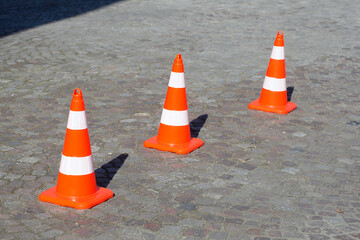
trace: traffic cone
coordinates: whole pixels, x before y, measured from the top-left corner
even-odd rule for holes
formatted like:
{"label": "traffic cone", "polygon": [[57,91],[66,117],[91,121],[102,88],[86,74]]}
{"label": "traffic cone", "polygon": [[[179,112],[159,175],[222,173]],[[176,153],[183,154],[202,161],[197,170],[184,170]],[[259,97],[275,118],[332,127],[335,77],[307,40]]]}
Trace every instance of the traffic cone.
{"label": "traffic cone", "polygon": [[144,147],[157,149],[157,150],[173,152],[179,154],[186,154],[202,146],[204,143],[201,139],[191,138],[188,116],[188,111],[185,86],[184,68],[181,56],[179,53],[175,59],[170,77],[167,94],[163,109],[159,128],[158,135],[149,139],[144,142]]}
{"label": "traffic cone", "polygon": [[261,93],[260,98],[250,103],[248,106],[251,109],[259,110],[268,112],[272,112],[282,114],[286,114],[292,111],[297,107],[295,103],[287,101],[286,75],[285,68],[285,62],[284,45],[283,32],[279,31],[276,38],[269,63],[263,86]]}
{"label": "traffic cone", "polygon": [[91,150],[86,118],[85,107],[81,90],[78,87],[74,92],[71,104],[70,109],[62,156],[60,166],[57,183],[58,185],[41,193],[39,196],[40,201],[48,202],[63,206],[72,207],[78,209],[87,209],[92,207],[105,201],[113,196],[113,192],[111,190],[97,186],[93,166]]}

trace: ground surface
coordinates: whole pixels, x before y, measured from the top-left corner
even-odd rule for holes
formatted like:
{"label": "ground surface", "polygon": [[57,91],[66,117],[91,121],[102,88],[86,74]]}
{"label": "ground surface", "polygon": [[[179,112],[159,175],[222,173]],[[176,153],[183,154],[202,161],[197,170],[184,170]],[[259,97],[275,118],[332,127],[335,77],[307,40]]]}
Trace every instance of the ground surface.
{"label": "ground surface", "polygon": [[[0,239],[6,239],[229,239],[233,240],[304,239],[320,240],[333,239],[360,239],[360,142],[359,138],[360,116],[360,84],[359,4],[354,1],[273,1],[259,0],[243,2],[232,0],[223,2],[217,1],[127,0],[104,4],[101,8],[83,8],[92,1],[64,1],[57,7],[42,6],[40,1],[33,1],[35,5],[22,7],[23,1],[14,1],[0,11],[1,34],[0,47]],[[56,184],[72,93],[77,86],[83,90],[94,162],[99,185],[106,186],[115,193],[113,198],[89,210],[77,210],[40,202],[37,195]],[[190,121],[197,118],[191,125],[205,143],[203,147],[185,156],[145,149],[142,145],[144,140],[156,135],[173,60],[179,52],[184,58]],[[299,107],[287,116],[248,110],[247,104],[259,96],[277,30],[284,30],[288,85],[294,87],[291,100]]]}

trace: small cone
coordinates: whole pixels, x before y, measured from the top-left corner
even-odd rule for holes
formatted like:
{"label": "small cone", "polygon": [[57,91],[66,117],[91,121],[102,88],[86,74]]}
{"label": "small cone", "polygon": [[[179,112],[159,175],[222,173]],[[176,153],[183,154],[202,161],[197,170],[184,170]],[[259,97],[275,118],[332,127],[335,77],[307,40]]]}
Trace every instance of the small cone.
{"label": "small cone", "polygon": [[158,135],[149,139],[144,142],[144,147],[157,149],[157,150],[173,152],[179,154],[186,154],[202,146],[204,143],[201,139],[191,138],[188,116],[188,112],[185,85],[184,69],[182,59],[179,53],[175,59],[170,77],[167,94],[164,105],[159,128]]}
{"label": "small cone", "polygon": [[103,188],[97,186],[93,166],[91,150],[86,118],[85,107],[81,90],[77,88],[74,92],[71,104],[66,133],[60,167],[56,186],[41,193],[39,196],[40,201],[48,202],[63,206],[72,207],[78,209],[87,209],[92,207],[105,201],[113,196],[113,192],[109,189]]}
{"label": "small cone", "polygon": [[268,112],[272,112],[282,114],[286,114],[292,111],[297,107],[295,103],[287,101],[286,75],[285,68],[285,63],[284,44],[283,35],[282,31],[279,31],[276,37],[270,60],[261,93],[260,98],[250,103],[248,106],[251,109],[259,110]]}

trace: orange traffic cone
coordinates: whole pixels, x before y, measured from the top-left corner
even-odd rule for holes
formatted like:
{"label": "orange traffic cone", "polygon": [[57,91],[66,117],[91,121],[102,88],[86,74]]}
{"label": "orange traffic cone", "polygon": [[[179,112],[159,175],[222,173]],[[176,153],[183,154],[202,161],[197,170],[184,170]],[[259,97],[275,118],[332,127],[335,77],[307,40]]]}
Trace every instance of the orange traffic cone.
{"label": "orange traffic cone", "polygon": [[39,196],[40,201],[48,202],[63,206],[72,207],[78,209],[87,209],[92,207],[105,201],[113,196],[113,192],[109,189],[103,188],[97,186],[93,166],[91,150],[86,118],[85,107],[81,90],[77,88],[74,92],[71,104],[63,150],[57,182],[58,185],[41,193]]}
{"label": "orange traffic cone", "polygon": [[284,47],[283,32],[279,31],[276,37],[270,60],[261,93],[260,98],[252,102],[248,106],[249,108],[268,112],[272,112],[282,114],[286,114],[292,111],[297,107],[295,103],[287,101],[286,75],[285,68],[285,60]]}
{"label": "orange traffic cone", "polygon": [[144,142],[144,147],[157,149],[157,150],[173,152],[179,154],[186,154],[202,146],[204,143],[201,139],[191,138],[188,116],[188,111],[185,86],[185,82],[183,62],[180,54],[179,53],[175,59],[170,77],[167,94],[163,109],[159,128],[158,135],[149,139]]}

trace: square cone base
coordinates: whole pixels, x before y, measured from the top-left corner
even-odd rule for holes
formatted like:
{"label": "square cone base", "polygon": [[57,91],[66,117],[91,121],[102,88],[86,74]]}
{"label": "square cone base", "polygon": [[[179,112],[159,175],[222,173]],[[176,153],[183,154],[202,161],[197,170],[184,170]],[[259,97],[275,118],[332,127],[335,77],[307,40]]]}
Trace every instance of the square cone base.
{"label": "square cone base", "polygon": [[201,139],[195,138],[191,138],[190,142],[183,144],[169,144],[159,143],[157,137],[158,136],[156,136],[149,139],[144,142],[144,147],[158,149],[156,150],[172,152],[179,154],[187,154],[204,145],[204,143]]}
{"label": "square cone base", "polygon": [[281,114],[287,114],[297,108],[297,106],[295,103],[291,102],[287,102],[287,104],[282,106],[278,106],[264,105],[260,104],[259,99],[257,99],[249,104],[248,107],[250,109],[258,110],[267,112],[271,112]]}
{"label": "square cone base", "polygon": [[112,191],[108,189],[100,187],[99,187],[97,192],[96,193],[89,196],[83,197],[63,197],[56,194],[56,186],[54,187],[49,189],[43,192],[39,195],[39,200],[42,201],[51,203],[62,206],[70,207],[78,209],[88,209],[105,201],[113,197],[114,195]]}

